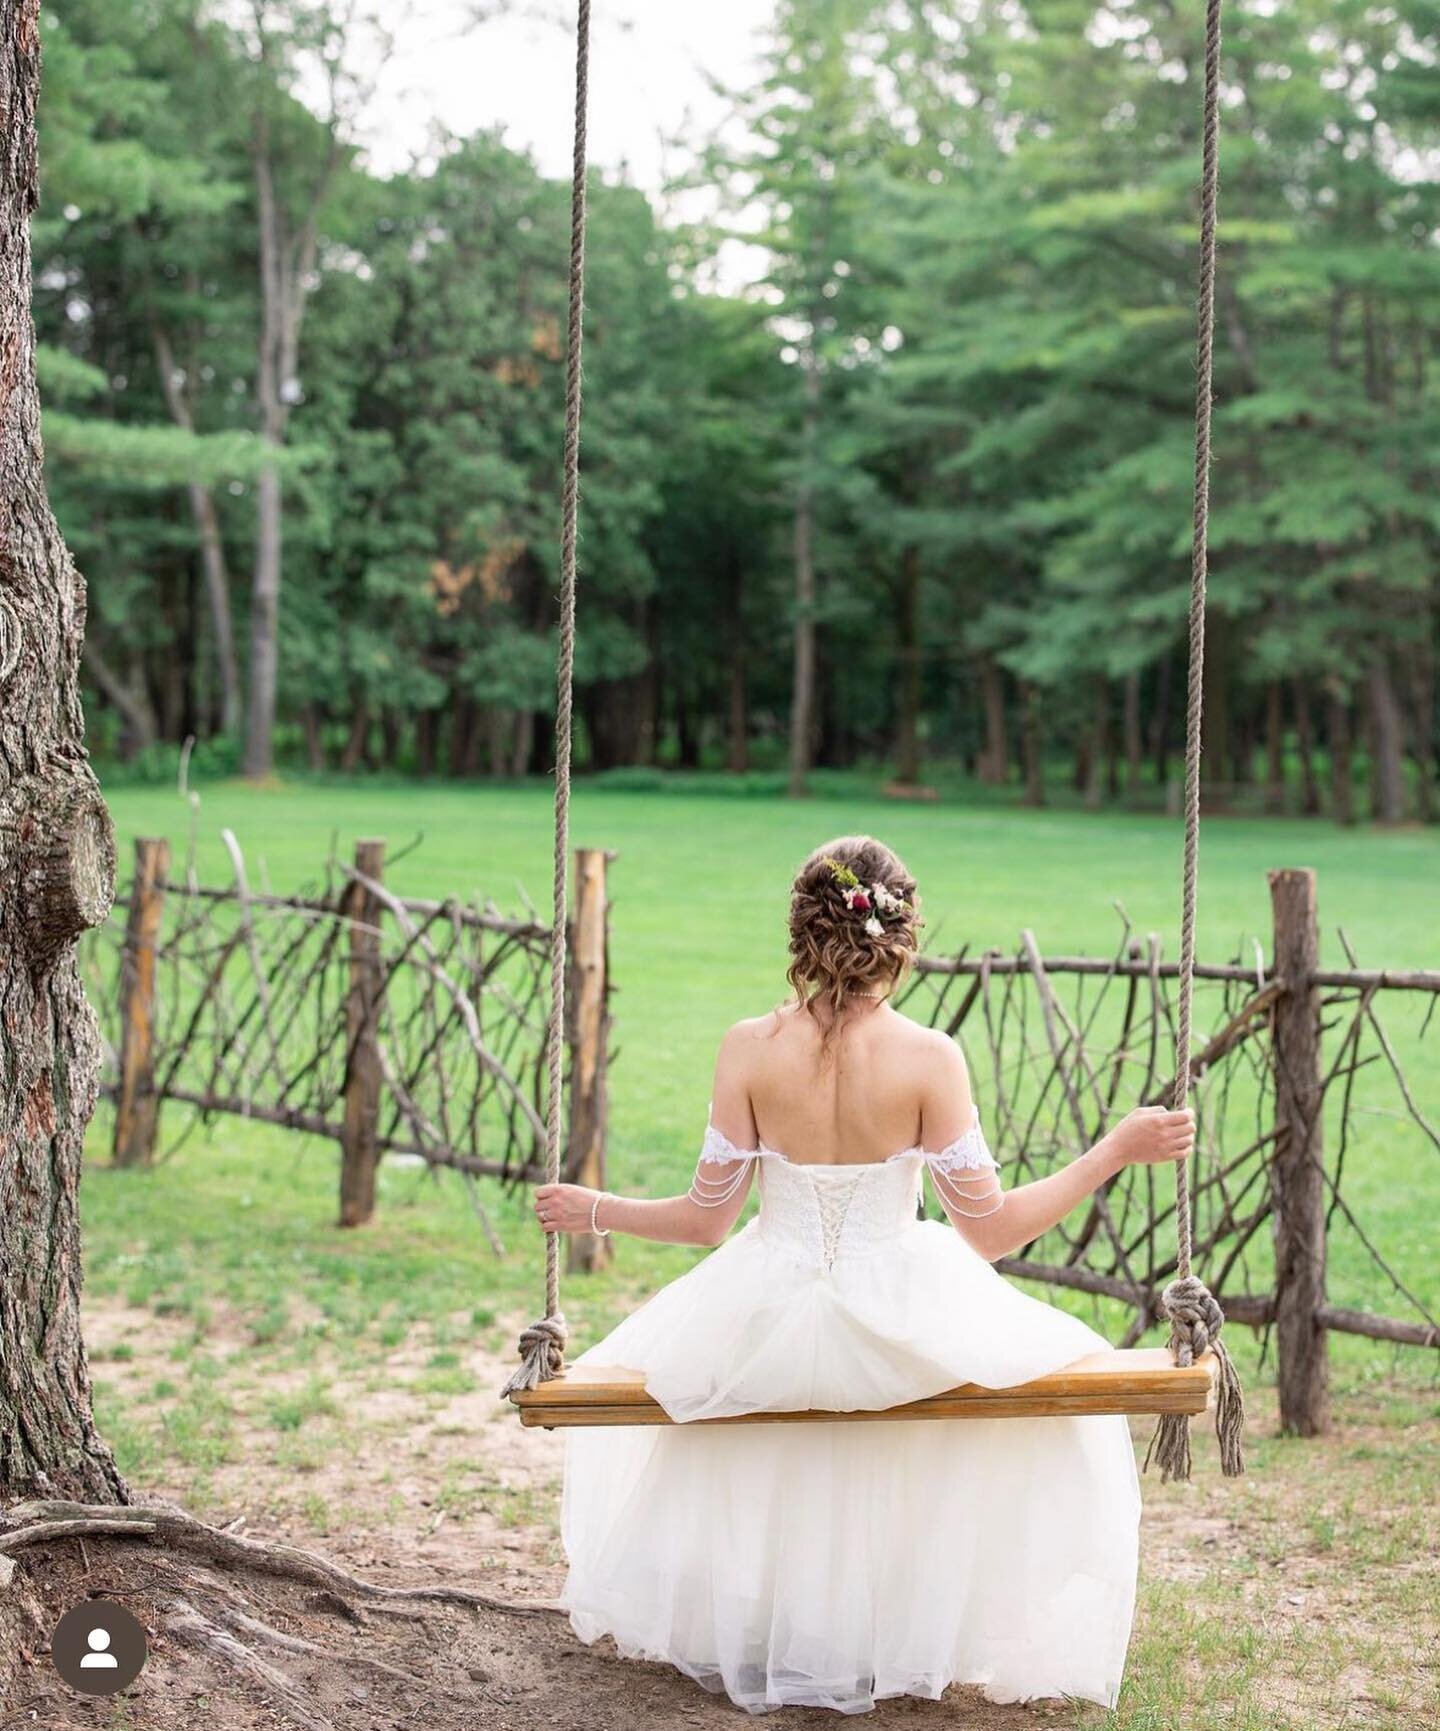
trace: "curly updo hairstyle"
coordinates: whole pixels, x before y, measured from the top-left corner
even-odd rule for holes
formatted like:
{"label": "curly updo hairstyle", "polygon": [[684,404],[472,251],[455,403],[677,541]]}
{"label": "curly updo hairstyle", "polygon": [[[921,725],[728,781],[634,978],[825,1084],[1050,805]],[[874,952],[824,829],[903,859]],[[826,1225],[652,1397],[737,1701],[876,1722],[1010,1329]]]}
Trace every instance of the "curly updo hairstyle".
{"label": "curly updo hairstyle", "polygon": [[848,836],[828,842],[809,856],[793,880],[789,914],[789,967],[786,974],[798,1002],[830,1030],[856,994],[890,993],[905,976],[917,951],[921,923],[916,881],[896,854],[881,842],[869,836]]}

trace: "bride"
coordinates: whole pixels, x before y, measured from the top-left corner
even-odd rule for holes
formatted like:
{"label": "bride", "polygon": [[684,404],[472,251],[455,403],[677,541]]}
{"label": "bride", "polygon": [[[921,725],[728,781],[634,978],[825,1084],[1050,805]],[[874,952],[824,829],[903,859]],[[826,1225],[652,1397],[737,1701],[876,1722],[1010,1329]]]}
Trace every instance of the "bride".
{"label": "bride", "polygon": [[[1034,1240],[1128,1164],[1180,1159],[1194,1143],[1190,1112],[1136,1110],[1085,1153],[1047,1177],[1006,1191],[980,1126],[962,1053],[950,1038],[906,1020],[887,1002],[917,950],[917,884],[891,850],[870,837],[847,837],[816,850],[793,881],[789,920],[791,1002],[731,1029],[719,1048],[709,1125],[688,1194],[646,1201],[561,1183],[537,1190],[536,1211],[546,1230],[620,1232],[664,1242],[721,1246],[758,1182],[759,1213],[726,1244],[655,1295],[577,1362],[638,1370],[675,1426],[569,1431],[561,1528],[570,1566],[563,1602],[582,1641],[611,1635],[623,1655],[666,1661],[752,1712],[799,1704],[860,1713],[887,1695],[938,1697],[950,1683],[974,1684],[996,1703],[1065,1695],[1115,1705],[1134,1613],[1140,1500],[1128,1421],[1120,1416],[689,1426],[688,1421],[754,1412],[883,1409],[970,1382],[1000,1388],[1049,1374],[1107,1343],[1084,1322],[1011,1286],[990,1264]],[[919,1219],[922,1172],[926,1172],[950,1225]]]}

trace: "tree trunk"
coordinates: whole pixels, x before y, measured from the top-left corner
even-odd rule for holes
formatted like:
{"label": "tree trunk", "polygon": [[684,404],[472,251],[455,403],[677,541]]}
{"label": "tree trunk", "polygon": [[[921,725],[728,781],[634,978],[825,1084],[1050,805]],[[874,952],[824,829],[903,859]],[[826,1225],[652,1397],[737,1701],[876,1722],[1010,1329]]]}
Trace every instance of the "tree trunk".
{"label": "tree trunk", "polygon": [[978,779],[985,785],[1003,785],[1009,780],[1009,766],[1003,673],[992,656],[986,655],[981,660],[981,686],[985,726],[985,742],[978,767]]}
{"label": "tree trunk", "polygon": [[895,778],[902,786],[914,786],[920,781],[920,670],[919,609],[921,565],[918,547],[910,546],[902,553],[898,602],[898,721],[895,752]]}
{"label": "tree trunk", "polygon": [[[244,774],[251,779],[263,779],[273,772],[273,733],[278,675],[278,626],[282,557],[282,496],[279,472],[272,464],[261,471],[257,484],[257,522],[250,611],[250,666]],[[280,441],[266,432],[266,440],[277,445]]]}
{"label": "tree trunk", "polygon": [[1124,687],[1124,748],[1126,768],[1126,791],[1131,797],[1139,796],[1142,780],[1143,743],[1141,729],[1141,682],[1139,670],[1132,670],[1126,677]]}
{"label": "tree trunk", "polygon": [[1224,803],[1223,788],[1227,782],[1237,779],[1231,757],[1233,742],[1230,702],[1229,668],[1227,662],[1229,633],[1224,615],[1215,613],[1210,620],[1203,670],[1202,746],[1206,777],[1216,803]]}
{"label": "tree trunk", "polygon": [[1297,679],[1293,682],[1292,693],[1301,776],[1302,796],[1302,813],[1306,816],[1317,816],[1321,809],[1321,797],[1314,756],[1315,744],[1313,719],[1309,692],[1304,680]]}
{"label": "tree trunk", "polygon": [[86,758],[79,681],[86,594],[50,511],[44,486],[31,293],[29,220],[37,204],[36,104],[40,69],[39,0],[0,0],[0,499],[0,817],[0,1025],[5,1035],[0,1069],[0,1500],[38,1496],[124,1502],[125,1484],[93,1421],[90,1380],[80,1327],[81,1247],[77,1202],[83,1133],[96,1099],[100,1044],[73,960],[76,937],[105,919],[114,894],[114,833]]}
{"label": "tree trunk", "polygon": [[1102,773],[1108,757],[1110,729],[1109,720],[1110,697],[1108,683],[1102,675],[1095,680],[1094,707],[1091,738],[1085,754],[1083,788],[1085,803],[1088,808],[1098,809],[1101,803],[1102,789]]}
{"label": "tree trunk", "polygon": [[511,775],[519,779],[530,773],[532,756],[534,752],[536,740],[535,711],[526,709],[517,713],[514,720],[514,734],[511,765]]}
{"label": "tree trunk", "polygon": [[1434,660],[1429,638],[1430,630],[1429,621],[1420,622],[1419,639],[1411,649],[1409,661],[1409,680],[1413,726],[1412,735],[1413,756],[1417,773],[1417,795],[1418,815],[1423,823],[1431,823],[1435,820],[1436,806],[1434,730],[1435,718],[1435,679]]}
{"label": "tree trunk", "polygon": [[1373,778],[1374,818],[1389,825],[1403,821],[1406,812],[1402,722],[1389,667],[1383,656],[1377,655],[1371,664],[1368,680]]}
{"label": "tree trunk", "polygon": [[342,773],[351,774],[360,768],[365,759],[370,723],[370,710],[368,700],[362,697],[357,700],[352,715],[351,724],[339,766]]}
{"label": "tree trunk", "polygon": [[381,734],[382,766],[388,771],[394,771],[399,767],[403,740],[403,717],[400,711],[388,706],[382,709],[380,727]]}
{"label": "tree trunk", "polygon": [[727,769],[734,774],[745,774],[749,767],[749,726],[745,632],[739,615],[737,594],[732,615],[728,673],[727,734]]}
{"label": "tree trunk", "polygon": [[[191,482],[186,489],[198,540],[221,686],[221,726],[228,735],[238,733],[242,716],[242,696],[230,597],[230,582],[216,507],[209,487]],[[194,420],[167,331],[158,322],[152,323],[152,342],[165,401],[175,425],[194,433]]]}
{"label": "tree trunk", "polygon": [[306,745],[308,767],[315,772],[322,772],[326,767],[323,743],[322,722],[319,706],[313,702],[306,702],[302,707],[302,720]]}
{"label": "tree trunk", "polygon": [[262,117],[258,132],[254,163],[257,192],[261,324],[257,360],[257,378],[262,420],[261,437],[275,449],[276,460],[262,468],[256,486],[256,540],[253,558],[250,609],[249,697],[243,769],[248,778],[264,778],[273,771],[273,732],[278,674],[278,621],[283,549],[283,497],[278,461],[286,430],[286,382],[283,374],[285,274],[281,220],[269,157],[269,126]]}
{"label": "tree trunk", "polygon": [[[677,679],[673,685],[676,728],[677,754],[677,767],[686,770],[698,769],[700,762],[700,731],[693,703],[682,679]],[[628,763],[636,761],[632,741],[627,741],[619,761]]]}
{"label": "tree trunk", "polygon": [[83,665],[102,693],[120,714],[126,730],[124,755],[129,756],[152,745],[158,736],[157,723],[147,695],[143,690],[138,693],[127,684],[93,644],[86,642],[83,647]]}
{"label": "tree trunk", "polygon": [[1309,869],[1270,872],[1273,925],[1273,972],[1289,985],[1274,1014],[1276,1140],[1271,1164],[1272,1226],[1274,1244],[1278,1389],[1281,1429],[1284,1434],[1315,1437],[1329,1429],[1328,1337],[1318,1318],[1326,1293],[1326,1190],[1323,1145],[1323,1095],[1319,993],[1309,978],[1319,965],[1315,873]]}
{"label": "tree trunk", "polygon": [[814,469],[819,425],[820,379],[818,359],[811,353],[804,363],[804,412],[801,443],[801,470],[795,493],[793,533],[794,604],[795,608],[789,755],[789,794],[793,799],[806,794],[813,749],[816,666],[816,576],[814,558]]}
{"label": "tree trunk", "polygon": [[1156,684],[1150,731],[1150,751],[1154,765],[1156,785],[1163,790],[1169,778],[1170,714],[1174,680],[1174,657],[1167,653],[1161,661]]}
{"label": "tree trunk", "polygon": [[1040,695],[1036,687],[1027,683],[1021,687],[1022,745],[1025,784],[1024,801],[1026,806],[1039,808],[1046,803],[1044,780],[1043,745],[1041,730],[1041,704]]}
{"label": "tree trunk", "polygon": [[1264,810],[1271,815],[1279,815],[1284,811],[1284,793],[1283,721],[1280,682],[1272,679],[1267,686],[1265,714],[1266,732],[1266,780],[1264,800]]}
{"label": "tree trunk", "polygon": [[271,774],[278,674],[278,623],[282,573],[283,500],[280,467],[291,407],[298,398],[299,347],[306,299],[317,264],[319,212],[342,156],[333,115],[329,154],[313,185],[300,223],[293,228],[275,188],[267,93],[256,116],[252,164],[256,187],[261,325],[256,358],[262,437],[274,450],[275,460],[261,470],[257,487],[256,545],[252,577],[250,679],[244,771],[252,779]]}
{"label": "tree trunk", "polygon": [[378,1131],[383,1078],[378,1033],[384,980],[380,931],[383,903],[360,878],[379,884],[383,876],[385,844],[380,838],[357,841],[354,866],[359,878],[350,881],[344,899],[344,914],[349,923],[349,990],[346,1002],[346,1052],[339,1225],[350,1228],[367,1224],[375,1212],[377,1175],[380,1158]]}
{"label": "tree trunk", "polygon": [[427,708],[418,712],[416,719],[416,773],[419,778],[428,779],[434,775],[436,763],[436,750],[437,716],[435,710]]}
{"label": "tree trunk", "polygon": [[1348,825],[1354,822],[1352,742],[1348,694],[1337,689],[1330,692],[1327,699],[1327,732],[1331,765],[1332,791],[1332,815],[1337,824]]}
{"label": "tree trunk", "polygon": [[[583,694],[583,709],[590,752],[589,767],[601,770],[653,762],[655,757],[654,722],[655,693],[648,667],[621,678],[592,682]],[[678,672],[671,682],[679,755],[683,767],[694,767],[699,763],[701,719]]]}
{"label": "tree trunk", "polygon": [[476,705],[468,697],[453,697],[450,707],[450,726],[448,743],[447,772],[451,778],[459,778],[464,774],[467,761],[471,734],[480,723]]}

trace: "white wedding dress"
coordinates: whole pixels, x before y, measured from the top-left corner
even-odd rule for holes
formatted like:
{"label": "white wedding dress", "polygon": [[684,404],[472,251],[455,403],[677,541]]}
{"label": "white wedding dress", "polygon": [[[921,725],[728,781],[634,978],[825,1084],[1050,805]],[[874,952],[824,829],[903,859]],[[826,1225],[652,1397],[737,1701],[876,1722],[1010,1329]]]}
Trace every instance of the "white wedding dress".
{"label": "white wedding dress", "polygon": [[977,1684],[993,1702],[1071,1695],[1113,1706],[1120,1686],[1134,1608],[1140,1503],[1134,1450],[1123,1416],[689,1426],[684,1421],[757,1411],[883,1409],[970,1382],[1001,1388],[1052,1372],[1108,1344],[1083,1322],[1014,1288],[949,1225],[917,1218],[922,1168],[946,1176],[995,1165],[977,1128],[938,1156],[912,1148],[876,1164],[804,1164],[766,1148],[748,1154],[708,1130],[699,1174],[739,1174],[758,1160],[761,1204],[757,1217],[685,1275],[663,1288],[576,1362],[634,1369],[677,1425],[568,1431],[562,1529],[570,1567],[563,1602],[582,1641],[611,1636],[624,1656],[666,1661],[751,1712],[801,1704],[862,1713],[886,1695],[938,1697],[950,1683]]}

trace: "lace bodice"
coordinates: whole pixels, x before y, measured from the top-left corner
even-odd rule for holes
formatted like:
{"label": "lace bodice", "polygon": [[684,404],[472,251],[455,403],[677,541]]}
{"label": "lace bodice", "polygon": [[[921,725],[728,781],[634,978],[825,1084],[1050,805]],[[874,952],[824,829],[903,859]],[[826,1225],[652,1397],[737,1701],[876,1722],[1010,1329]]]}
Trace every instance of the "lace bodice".
{"label": "lace bodice", "polygon": [[753,1161],[758,1163],[761,1204],[754,1231],[829,1270],[841,1259],[885,1246],[917,1222],[921,1174],[927,1164],[941,1193],[965,1194],[961,1186],[982,1180],[994,1186],[995,1165],[978,1123],[939,1153],[911,1147],[877,1163],[799,1163],[764,1145],[755,1150],[739,1150],[712,1125],[708,1127],[692,1194],[705,1205],[716,1206],[733,1196]]}

